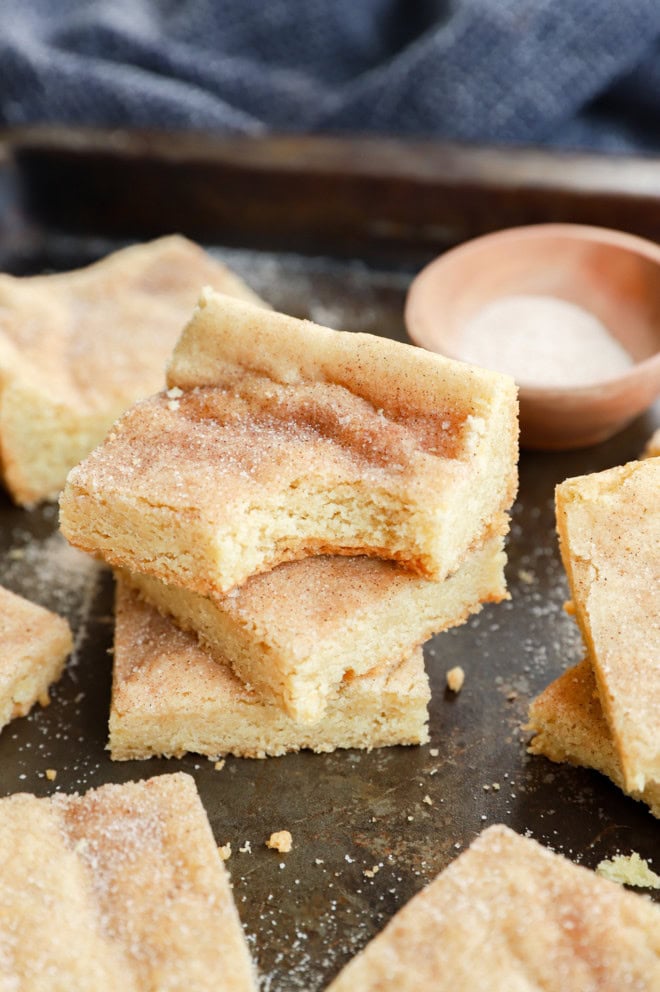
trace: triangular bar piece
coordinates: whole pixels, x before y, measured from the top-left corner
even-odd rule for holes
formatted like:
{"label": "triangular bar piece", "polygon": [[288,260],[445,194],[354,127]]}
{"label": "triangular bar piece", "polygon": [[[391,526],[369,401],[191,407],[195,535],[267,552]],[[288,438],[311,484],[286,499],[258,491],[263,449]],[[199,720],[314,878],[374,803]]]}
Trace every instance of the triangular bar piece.
{"label": "triangular bar piece", "polygon": [[493,826],[423,891],[412,899],[330,985],[326,992],[474,992],[481,989],[502,992],[656,992],[660,987],[660,908],[635,895],[502,826]]}

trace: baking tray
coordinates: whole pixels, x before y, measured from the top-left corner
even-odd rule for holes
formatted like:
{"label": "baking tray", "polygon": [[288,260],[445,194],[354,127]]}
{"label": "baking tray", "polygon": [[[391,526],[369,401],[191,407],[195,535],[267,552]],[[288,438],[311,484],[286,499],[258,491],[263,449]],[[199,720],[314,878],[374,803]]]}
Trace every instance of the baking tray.
{"label": "baking tray", "polygon": [[[58,534],[55,506],[21,511],[0,494],[0,582],[69,618],[77,635],[69,672],[53,690],[51,705],[9,725],[0,736],[0,793],[28,790],[43,796],[184,769],[194,776],[219,845],[231,841],[233,853],[228,863],[237,903],[266,991],[321,989],[409,898],[448,864],[488,824],[503,822],[590,867],[617,852],[635,851],[659,864],[658,824],[644,806],[626,797],[599,774],[527,756],[524,725],[530,699],[583,654],[575,625],[562,609],[567,593],[554,530],[553,486],[567,476],[596,471],[637,457],[660,418],[656,408],[606,444],[569,453],[522,453],[520,468],[520,494],[514,508],[507,570],[511,601],[486,608],[464,626],[433,638],[424,652],[432,686],[429,746],[317,755],[305,753],[261,761],[228,758],[222,771],[202,757],[113,764],[105,751],[112,661],[112,584],[109,572],[67,546]],[[410,241],[396,258],[389,235],[385,247],[375,237],[358,260],[299,252],[302,229],[316,249],[322,246],[323,230],[308,230],[298,216],[288,252],[285,219],[253,240],[272,244],[258,250],[249,239],[238,249],[232,225],[207,232],[206,246],[235,268],[276,308],[332,325],[405,340],[401,308],[412,275]],[[60,137],[59,154],[76,159],[69,180],[61,169],[58,180],[66,189],[57,218],[38,208],[45,195],[38,182],[53,151],[50,132],[41,163],[34,133],[5,140],[5,169],[0,171],[0,249],[5,269],[25,273],[83,265],[140,233],[107,223],[106,211],[87,202],[86,222],[67,227],[62,204],[73,199],[83,164],[80,148],[96,147],[85,134],[76,146],[68,132]],[[284,857],[264,847],[271,831],[285,828],[293,834],[293,851]],[[456,697],[445,691],[445,671],[459,663],[467,673],[464,688]],[[161,228],[199,235],[195,220],[168,225],[168,201],[161,201]],[[302,211],[313,212],[304,197],[323,198],[324,181],[312,177],[302,194]],[[342,241],[334,231],[333,249],[350,256],[354,241]],[[15,149],[30,146],[29,170]],[[181,162],[178,181],[184,187],[190,178]],[[130,168],[125,167],[126,196],[130,197]],[[58,771],[54,783],[44,776],[49,767]],[[548,175],[555,174],[556,160],[547,158]],[[158,233],[146,224],[143,237]],[[489,217],[498,216],[496,196]]]}

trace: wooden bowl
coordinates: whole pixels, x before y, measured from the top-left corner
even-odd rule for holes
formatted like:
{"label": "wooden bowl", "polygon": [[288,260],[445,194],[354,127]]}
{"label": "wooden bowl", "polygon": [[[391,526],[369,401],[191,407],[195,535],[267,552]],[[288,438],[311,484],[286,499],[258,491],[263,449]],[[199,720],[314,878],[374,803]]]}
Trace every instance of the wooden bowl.
{"label": "wooden bowl", "polygon": [[624,372],[590,386],[546,387],[520,384],[521,444],[536,449],[562,449],[584,446],[607,439],[650,406],[660,392],[660,245],[618,231],[568,224],[549,224],[505,230],[470,241],[432,261],[413,281],[406,302],[405,319],[409,337],[418,345],[461,360],[461,329],[490,302],[511,295],[551,296],[572,303],[593,314],[632,357],[634,364]]}

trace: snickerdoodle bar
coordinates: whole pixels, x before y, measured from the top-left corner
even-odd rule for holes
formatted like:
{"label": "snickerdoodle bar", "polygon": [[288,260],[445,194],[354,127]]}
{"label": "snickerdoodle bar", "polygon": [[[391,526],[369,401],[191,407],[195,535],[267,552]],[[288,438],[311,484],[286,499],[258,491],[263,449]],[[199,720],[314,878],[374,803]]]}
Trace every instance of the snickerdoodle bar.
{"label": "snickerdoodle bar", "polygon": [[15,717],[25,716],[37,701],[43,706],[48,705],[50,685],[59,679],[73,644],[71,631],[67,621],[56,614],[0,586],[0,729]]}
{"label": "snickerdoodle bar", "polygon": [[436,992],[514,992],[634,992],[655,992],[660,986],[660,907],[581,867],[498,824],[485,830],[463,854],[394,916],[385,929],[332,982],[326,992],[415,992],[432,989]]}
{"label": "snickerdoodle bar", "polygon": [[461,624],[485,602],[497,602],[505,598],[503,537],[490,537],[483,546],[469,553],[454,574],[440,583],[416,576],[394,563],[366,557],[318,556],[280,565],[271,572],[253,576],[232,593],[205,595],[164,583],[150,575],[121,571],[122,578],[160,611],[173,617],[180,626],[195,633],[213,656],[229,666],[266,701],[274,703],[299,722],[313,723],[321,718],[327,706],[347,676],[363,675],[370,670],[410,656],[412,649],[440,631]]}
{"label": "snickerdoodle bar", "polygon": [[118,785],[105,785],[82,796],[58,794],[47,800],[23,793],[0,800],[0,848],[4,853],[0,875],[0,987],[25,992],[163,992],[256,992],[256,982],[228,879],[192,778],[182,773]]}
{"label": "snickerdoodle bar", "polygon": [[647,804],[655,816],[660,818],[660,783],[648,782],[641,792],[629,791],[624,784],[621,763],[608,724],[604,717],[593,670],[587,658],[581,663],[566,671],[546,688],[530,705],[528,729],[535,732],[528,749],[530,753],[544,756],[555,762],[565,762],[594,769],[610,778],[619,788]]}
{"label": "snickerdoodle bar", "polygon": [[58,497],[69,469],[101,442],[111,425],[133,402],[162,388],[166,361],[205,283],[220,291],[258,302],[257,298],[240,279],[196,245],[180,237],[174,236],[120,250],[84,269],[59,274],[20,278],[0,274],[0,478],[14,500],[24,505]]}
{"label": "snickerdoodle bar", "polygon": [[485,540],[516,493],[517,405],[514,383],[508,377],[453,361],[411,346],[370,335],[337,332],[209,292],[204,293],[174,352],[168,371],[169,389],[137,405],[118,422],[106,441],[70,473],[61,502],[61,527],[70,542],[117,565],[204,593],[226,592],[254,574],[311,554],[365,554],[396,560],[417,573],[438,581],[456,569],[469,550]]}
{"label": "snickerdoodle bar", "polygon": [[379,666],[365,675],[345,680],[321,719],[312,726],[296,723],[277,705],[263,701],[254,690],[245,686],[228,667],[211,658],[193,635],[183,632],[119,581],[118,586],[109,746],[113,760],[141,759],[159,755],[170,757],[192,752],[214,757],[227,754],[258,759],[304,749],[331,751],[337,748],[371,748],[389,745],[425,743],[428,739],[427,725],[430,691],[420,648],[412,650],[407,658]]}
{"label": "snickerdoodle bar", "polygon": [[642,792],[649,783],[660,783],[660,562],[660,458],[652,458],[565,481],[556,490],[557,523],[563,560],[567,573],[576,616],[588,650],[589,659],[595,674],[601,703],[621,765],[626,791]]}

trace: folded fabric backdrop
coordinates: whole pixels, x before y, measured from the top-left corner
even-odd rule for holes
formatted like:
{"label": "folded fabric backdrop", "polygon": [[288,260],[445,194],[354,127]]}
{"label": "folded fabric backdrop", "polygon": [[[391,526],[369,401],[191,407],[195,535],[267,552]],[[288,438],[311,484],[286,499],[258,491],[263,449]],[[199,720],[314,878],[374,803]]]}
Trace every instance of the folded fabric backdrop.
{"label": "folded fabric backdrop", "polygon": [[57,0],[7,0],[0,4],[0,123],[9,124],[45,121],[87,125],[177,127],[252,133],[267,131],[375,132],[501,143],[549,144],[623,151],[660,149],[660,3],[656,0],[329,0]]}

